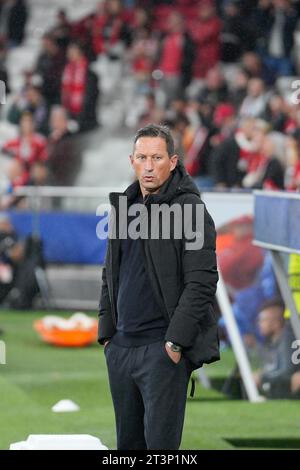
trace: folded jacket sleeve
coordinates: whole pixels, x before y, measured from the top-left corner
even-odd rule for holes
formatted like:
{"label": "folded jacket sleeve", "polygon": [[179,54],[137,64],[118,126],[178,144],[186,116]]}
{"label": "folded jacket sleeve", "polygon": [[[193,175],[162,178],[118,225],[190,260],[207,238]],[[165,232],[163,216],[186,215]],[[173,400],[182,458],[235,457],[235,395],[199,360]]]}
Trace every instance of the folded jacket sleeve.
{"label": "folded jacket sleeve", "polygon": [[[189,195],[185,203],[193,204],[194,208],[198,204],[203,204],[204,214],[204,218],[202,226],[203,232],[203,246],[196,250],[186,249],[186,242],[190,241],[183,238],[182,269],[184,288],[172,317],[167,331],[165,337],[166,340],[179,344],[184,348],[188,348],[192,346],[195,338],[201,326],[205,327],[215,321],[212,308],[218,280],[218,276],[216,256],[216,232],[214,223],[204,204],[197,195]],[[193,210],[193,216],[191,219],[192,228],[195,229],[195,217],[196,211]]]}
{"label": "folded jacket sleeve", "polygon": [[115,327],[113,323],[111,304],[109,296],[107,281],[106,274],[106,269],[107,268],[103,267],[102,276],[102,286],[99,305],[99,310],[98,319],[99,317],[98,326],[98,341],[100,344],[104,344],[105,340],[112,337],[115,332]]}

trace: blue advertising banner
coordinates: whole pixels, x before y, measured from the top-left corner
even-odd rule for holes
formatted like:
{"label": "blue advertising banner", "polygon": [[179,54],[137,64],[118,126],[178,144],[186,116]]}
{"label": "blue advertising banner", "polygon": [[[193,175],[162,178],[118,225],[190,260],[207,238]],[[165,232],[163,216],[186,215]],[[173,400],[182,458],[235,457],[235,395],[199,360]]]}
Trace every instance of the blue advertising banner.
{"label": "blue advertising banner", "polygon": [[268,248],[289,252],[300,252],[300,194],[283,192],[264,193],[259,191],[255,193],[255,210],[254,233],[254,242],[259,245]]}
{"label": "blue advertising banner", "polygon": [[105,258],[106,244],[106,240],[97,239],[96,228],[102,217],[85,213],[43,212],[37,215],[30,212],[19,212],[11,211],[7,213],[20,239],[24,238],[34,232],[38,233],[43,242],[45,259],[49,263],[82,264],[103,264]]}

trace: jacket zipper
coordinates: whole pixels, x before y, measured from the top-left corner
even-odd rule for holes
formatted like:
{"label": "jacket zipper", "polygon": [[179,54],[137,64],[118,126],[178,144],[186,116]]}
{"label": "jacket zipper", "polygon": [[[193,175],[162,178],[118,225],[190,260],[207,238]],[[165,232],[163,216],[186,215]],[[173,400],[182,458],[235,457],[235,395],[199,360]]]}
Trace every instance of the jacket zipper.
{"label": "jacket zipper", "polygon": [[[114,277],[113,273],[114,267],[114,261],[113,256],[114,250],[112,244],[112,240],[108,239],[109,246],[110,252],[109,262],[111,274],[111,281],[108,286],[108,291],[110,300],[113,319],[115,328],[117,328],[117,316],[116,311],[117,311],[115,303],[114,288]],[[110,201],[111,205],[115,207],[113,204],[112,199],[113,194],[111,193],[109,196]],[[117,223],[117,219],[116,217],[115,223]],[[122,194],[121,192],[120,195]]]}
{"label": "jacket zipper", "polygon": [[[166,307],[165,304],[163,297],[161,293],[160,285],[157,278],[154,267],[154,264],[149,245],[148,244],[148,248],[146,251],[146,244],[145,240],[141,239],[144,254],[146,262],[146,267],[149,272],[149,259],[147,263],[147,256],[150,260],[150,261],[152,269],[152,275],[155,279],[155,285],[154,286],[150,275],[148,271],[148,276],[152,285],[152,288],[154,292],[154,294],[156,293],[157,300],[158,302],[161,306],[165,317],[168,322],[170,321],[170,317]],[[144,201],[144,204],[147,208],[147,206],[151,200],[151,195],[147,195]],[[147,209],[148,219],[148,226],[150,230],[150,227],[149,221],[150,217]]]}
{"label": "jacket zipper", "polygon": [[[161,293],[161,289],[155,272],[154,267],[153,259],[152,259],[150,247],[148,247],[148,255],[151,261],[151,262],[153,277],[155,277],[155,282],[156,286],[153,286],[154,292],[159,291],[157,297],[157,299],[162,307],[165,314],[166,319],[169,321],[170,321],[170,317],[164,301],[163,296]],[[150,281],[151,283],[151,278],[149,275]]]}

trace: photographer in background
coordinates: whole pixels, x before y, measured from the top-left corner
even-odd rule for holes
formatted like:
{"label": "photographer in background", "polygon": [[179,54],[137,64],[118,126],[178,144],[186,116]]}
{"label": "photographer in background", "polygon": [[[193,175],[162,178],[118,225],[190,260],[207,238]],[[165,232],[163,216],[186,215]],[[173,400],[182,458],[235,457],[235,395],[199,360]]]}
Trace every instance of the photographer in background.
{"label": "photographer in background", "polygon": [[24,241],[20,242],[7,216],[0,214],[0,305],[6,308],[21,309],[31,309],[36,296],[40,291],[37,279],[37,268],[44,269],[45,265],[43,256],[42,241],[37,237],[32,235],[27,237]]}
{"label": "photographer in background", "polygon": [[5,299],[13,287],[16,278],[18,266],[23,261],[24,255],[24,247],[18,240],[13,228],[7,217],[0,215],[0,305]]}

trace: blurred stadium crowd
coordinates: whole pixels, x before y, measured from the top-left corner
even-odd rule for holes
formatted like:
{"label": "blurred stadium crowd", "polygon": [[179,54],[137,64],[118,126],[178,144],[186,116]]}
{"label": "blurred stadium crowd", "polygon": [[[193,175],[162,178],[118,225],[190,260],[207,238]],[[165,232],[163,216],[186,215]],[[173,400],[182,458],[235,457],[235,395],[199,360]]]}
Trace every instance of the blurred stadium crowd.
{"label": "blurred stadium crowd", "polygon": [[[13,126],[16,132],[1,142],[0,167],[5,173],[5,184],[0,187],[0,210],[22,206],[26,200],[13,194],[16,188],[28,185],[73,185],[80,170],[80,153],[87,140],[83,140],[85,135],[107,125],[100,112],[102,106],[109,106],[117,98],[122,100],[121,128],[132,133],[147,123],[165,123],[171,128],[178,153],[201,190],[220,190],[283,189],[297,192],[300,188],[300,112],[297,76],[300,70],[300,1],[284,0],[163,0],[101,0],[91,13],[75,21],[70,19],[66,10],[58,10],[55,24],[40,38],[40,48],[34,67],[24,71],[21,89],[12,91],[6,63],[10,53],[26,39],[26,23],[31,12],[25,0],[1,0],[0,5],[0,80],[5,81],[8,100],[1,107],[1,121]],[[238,227],[239,246],[241,238],[248,243],[244,251],[249,257],[233,267],[235,279],[229,283],[228,237],[226,232],[224,262],[219,251],[218,256],[226,283],[232,286],[231,298],[236,319],[249,351],[265,337],[270,339],[269,349],[265,347],[265,368],[254,378],[262,393],[275,397],[300,394],[300,371],[288,358],[292,332],[283,319],[284,306],[278,296],[278,291],[270,260],[252,246],[253,235],[252,230]],[[40,248],[20,245],[5,217],[0,222],[0,256],[11,258],[10,265],[18,266],[33,258],[32,253],[39,259]],[[18,283],[23,286],[25,277],[27,282],[24,297],[11,297],[7,306],[29,309],[37,288],[31,263],[18,276]],[[0,303],[11,289],[16,273],[1,272],[7,279],[0,294]],[[237,256],[237,246],[232,244],[232,253]],[[270,373],[270,364],[275,367],[274,374]],[[243,282],[249,270],[251,278]]]}
{"label": "blurred stadium crowd", "polygon": [[[2,108],[2,118],[19,127],[17,135],[3,143],[2,152],[12,158],[6,170],[9,183],[5,192],[10,193],[16,186],[50,184],[71,185],[77,170],[72,142],[74,135],[97,128],[99,103],[109,103],[128,77],[130,84],[123,95],[124,107],[123,125],[131,130],[149,122],[166,123],[172,128],[178,153],[183,156],[187,169],[201,188],[256,188],[298,190],[300,186],[300,109],[297,103],[297,89],[292,88],[292,81],[299,71],[299,28],[300,2],[288,0],[253,0],[245,2],[234,0],[179,0],[175,2],[143,0],[138,1],[102,0],[93,13],[72,22],[64,10],[57,11],[56,24],[41,37],[40,51],[34,67],[24,72],[23,86]],[[6,91],[10,90],[9,76],[6,69],[6,59],[11,50],[22,43],[26,30],[26,21],[30,13],[24,0],[2,0],[0,12],[0,77],[6,84]],[[16,199],[11,197],[2,198],[2,208],[16,204]]]}

